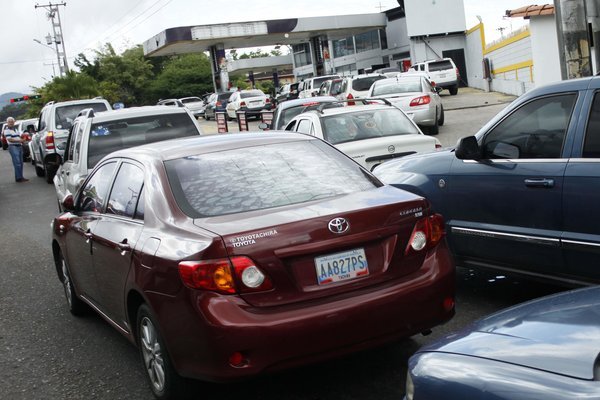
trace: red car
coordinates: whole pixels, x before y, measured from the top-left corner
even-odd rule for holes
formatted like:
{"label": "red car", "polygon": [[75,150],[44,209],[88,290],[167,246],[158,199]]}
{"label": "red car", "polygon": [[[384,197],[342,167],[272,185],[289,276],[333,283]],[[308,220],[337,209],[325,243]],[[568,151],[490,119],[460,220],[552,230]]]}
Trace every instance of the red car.
{"label": "red car", "polygon": [[386,185],[330,145],[311,136],[288,133],[253,133],[174,140],[112,153],[97,165],[75,196],[68,195],[62,202],[66,212],[54,219],[52,247],[57,270],[72,314],[79,315],[91,307],[138,347],[156,398],[178,398],[182,376],[213,381],[226,381],[322,360],[423,332],[450,319],[454,313],[454,268],[445,243],[442,217],[430,214],[429,202],[421,197]]}

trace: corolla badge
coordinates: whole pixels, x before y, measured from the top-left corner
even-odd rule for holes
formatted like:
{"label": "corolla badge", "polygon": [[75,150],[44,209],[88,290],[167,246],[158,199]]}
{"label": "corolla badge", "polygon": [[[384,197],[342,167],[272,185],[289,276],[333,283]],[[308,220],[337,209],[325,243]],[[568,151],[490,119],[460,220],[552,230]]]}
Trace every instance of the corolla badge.
{"label": "corolla badge", "polygon": [[348,222],[345,218],[342,218],[338,217],[333,219],[328,223],[328,227],[329,229],[332,233],[341,234],[347,232],[350,227],[349,223]]}

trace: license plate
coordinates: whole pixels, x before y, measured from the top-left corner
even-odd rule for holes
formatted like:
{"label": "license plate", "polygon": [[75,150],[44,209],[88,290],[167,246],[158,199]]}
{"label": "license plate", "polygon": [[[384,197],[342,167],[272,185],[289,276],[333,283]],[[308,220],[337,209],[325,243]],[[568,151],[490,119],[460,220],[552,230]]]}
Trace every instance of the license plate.
{"label": "license plate", "polygon": [[315,258],[315,265],[318,283],[319,285],[323,285],[353,279],[358,277],[365,276],[369,274],[367,259],[363,248],[332,254]]}
{"label": "license plate", "polygon": [[259,101],[255,101],[253,102],[249,102],[249,106],[250,105],[254,106],[261,105],[261,102]]}
{"label": "license plate", "polygon": [[441,74],[440,73],[439,78],[446,78],[446,74]]}

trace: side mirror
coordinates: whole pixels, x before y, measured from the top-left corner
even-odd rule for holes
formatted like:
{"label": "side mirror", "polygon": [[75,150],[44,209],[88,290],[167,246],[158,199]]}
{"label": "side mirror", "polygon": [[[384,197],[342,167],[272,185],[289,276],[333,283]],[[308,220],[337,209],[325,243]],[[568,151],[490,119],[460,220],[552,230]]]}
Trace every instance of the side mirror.
{"label": "side mirror", "polygon": [[258,125],[258,128],[263,131],[268,130],[270,129],[270,125],[266,123],[263,122]]}
{"label": "side mirror", "polygon": [[74,198],[72,194],[68,194],[62,199],[61,203],[63,210],[70,212],[75,211],[75,209]]}
{"label": "side mirror", "polygon": [[457,146],[455,150],[455,155],[458,159],[467,160],[479,160],[481,157],[481,150],[479,147],[477,140],[474,136],[469,136],[460,139]]}
{"label": "side mirror", "polygon": [[436,93],[438,94],[442,92],[442,88],[438,86],[436,86],[433,88]]}

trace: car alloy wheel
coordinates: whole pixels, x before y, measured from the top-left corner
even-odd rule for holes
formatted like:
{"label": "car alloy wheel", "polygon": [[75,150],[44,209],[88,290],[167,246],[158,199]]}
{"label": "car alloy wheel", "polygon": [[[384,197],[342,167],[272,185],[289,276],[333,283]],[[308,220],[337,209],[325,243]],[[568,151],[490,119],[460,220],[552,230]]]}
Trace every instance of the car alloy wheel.
{"label": "car alloy wheel", "polygon": [[76,294],[68,267],[64,259],[60,253],[59,258],[60,276],[62,283],[69,310],[73,315],[78,316],[84,315],[88,310],[87,306],[83,301],[78,298]]}
{"label": "car alloy wheel", "polygon": [[165,366],[161,346],[158,340],[157,332],[151,320],[147,317],[143,317],[140,323],[140,338],[141,350],[145,368],[151,383],[155,391],[162,392],[165,387]]}

